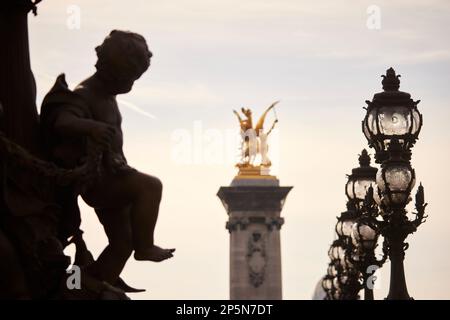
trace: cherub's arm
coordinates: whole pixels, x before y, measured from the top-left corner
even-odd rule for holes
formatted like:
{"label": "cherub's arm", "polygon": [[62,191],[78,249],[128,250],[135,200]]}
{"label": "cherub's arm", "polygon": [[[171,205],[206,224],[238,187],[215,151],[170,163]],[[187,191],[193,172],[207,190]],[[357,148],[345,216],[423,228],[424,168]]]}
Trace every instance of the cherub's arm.
{"label": "cherub's arm", "polygon": [[84,119],[76,115],[70,113],[62,112],[58,116],[55,120],[54,125],[55,131],[62,135],[69,136],[75,136],[90,135],[91,131],[96,124],[95,121],[88,119]]}
{"label": "cherub's arm", "polygon": [[97,121],[89,119],[83,118],[74,114],[67,112],[61,112],[55,120],[54,125],[54,130],[64,136],[73,137],[79,137],[88,136],[92,138],[97,142],[104,146],[108,146],[110,142],[115,133],[115,129],[111,126],[107,124]]}

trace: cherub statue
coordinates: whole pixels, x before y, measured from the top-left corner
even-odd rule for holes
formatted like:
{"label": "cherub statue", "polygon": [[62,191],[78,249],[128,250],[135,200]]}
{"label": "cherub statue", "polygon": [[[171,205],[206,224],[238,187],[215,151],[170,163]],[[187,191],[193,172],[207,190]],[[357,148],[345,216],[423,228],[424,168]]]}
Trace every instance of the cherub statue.
{"label": "cherub statue", "polygon": [[266,132],[264,132],[264,125],[265,119],[269,111],[275,108],[279,101],[275,101],[272,105],[268,107],[262,115],[254,128],[253,127],[251,110],[243,108],[241,110],[246,119],[242,119],[237,111],[233,110],[234,114],[237,116],[241,130],[242,144],[241,151],[242,151],[240,164],[237,166],[253,166],[257,155],[260,154],[261,158],[261,165],[268,167],[272,164],[268,156],[268,138],[279,119],[275,119],[270,129]]}
{"label": "cherub statue", "polygon": [[[79,192],[86,203],[94,208],[106,232],[109,243],[97,260],[86,268],[87,272],[96,278],[114,285],[133,250],[135,259],[158,262],[172,257],[175,249],[164,249],[154,244],[154,231],[157,220],[162,193],[162,183],[158,178],[140,172],[128,165],[122,149],[123,139],[121,124],[122,120],[115,95],[128,93],[137,79],[149,68],[152,55],[147,46],[145,39],[136,33],[114,30],[109,34],[101,45],[96,48],[97,57],[96,72],[77,86],[73,91],[69,90],[63,75],[59,76],[54,86],[45,98],[41,110],[41,124],[47,151],[55,163],[66,168],[75,167],[86,155],[86,146],[89,141],[93,141],[102,149],[102,164],[95,181]],[[77,194],[72,197],[76,200]]]}

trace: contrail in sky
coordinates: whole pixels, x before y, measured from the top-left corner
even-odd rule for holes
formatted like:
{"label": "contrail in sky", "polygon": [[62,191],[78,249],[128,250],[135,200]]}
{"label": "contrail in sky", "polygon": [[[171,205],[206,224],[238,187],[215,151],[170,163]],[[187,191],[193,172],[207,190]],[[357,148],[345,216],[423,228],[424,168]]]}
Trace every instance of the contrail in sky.
{"label": "contrail in sky", "polygon": [[117,99],[117,100],[119,104],[147,117],[153,119],[157,119],[157,117],[151,114],[144,110],[132,103],[128,101],[121,99]]}

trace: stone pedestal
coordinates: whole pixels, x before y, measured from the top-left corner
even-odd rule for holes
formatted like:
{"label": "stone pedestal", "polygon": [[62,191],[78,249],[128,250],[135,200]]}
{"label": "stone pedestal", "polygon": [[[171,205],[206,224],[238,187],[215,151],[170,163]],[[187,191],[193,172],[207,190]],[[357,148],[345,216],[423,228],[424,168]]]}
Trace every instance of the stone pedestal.
{"label": "stone pedestal", "polygon": [[252,299],[256,300],[275,299],[282,299],[282,285],[280,239],[280,230],[284,220],[280,215],[285,199],[292,187],[279,187],[279,180],[272,176],[238,176],[234,179],[229,187],[221,187],[217,195],[221,200],[229,216],[226,226],[230,234],[230,300]]}

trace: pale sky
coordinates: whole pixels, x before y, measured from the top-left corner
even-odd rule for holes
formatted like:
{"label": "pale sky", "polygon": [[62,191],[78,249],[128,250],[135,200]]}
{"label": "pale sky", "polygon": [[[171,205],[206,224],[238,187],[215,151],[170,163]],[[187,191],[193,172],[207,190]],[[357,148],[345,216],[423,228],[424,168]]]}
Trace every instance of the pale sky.
{"label": "pale sky", "polygon": [[[165,185],[156,236],[158,245],[177,248],[175,258],[159,264],[129,260],[122,276],[132,285],[148,289],[147,293],[131,295],[133,299],[228,299],[229,235],[224,226],[228,216],[215,194],[220,186],[228,185],[236,173],[226,142],[227,133],[239,130],[231,109],[250,106],[258,115],[275,100],[281,100],[277,110],[279,120],[278,145],[274,141],[277,173],[282,185],[295,186],[288,197],[282,214],[287,221],[281,230],[284,299],[310,299],[318,280],[325,274],[328,261],[327,250],[333,239],[335,217],[345,209],[344,178],[357,163],[357,156],[367,144],[361,130],[365,101],[381,90],[380,76],[391,66],[402,75],[401,89],[423,101],[418,105],[424,117],[424,127],[412,154],[418,180],[424,183],[429,220],[407,239],[411,246],[406,253],[405,267],[409,293],[416,299],[450,299],[450,257],[448,253],[450,220],[446,193],[450,178],[449,121],[450,45],[448,41],[450,6],[449,1],[353,1],[247,0],[209,1],[205,0],[169,1],[46,0],[40,3],[37,17],[29,16],[32,67],[38,84],[38,105],[58,74],[63,72],[72,87],[94,71],[95,55],[94,49],[112,29],[124,29],[142,33],[154,54],[151,67],[136,84],[133,92],[120,97],[124,122],[125,152],[130,164],[140,170],[160,177]],[[104,232],[93,211],[81,202],[84,234],[90,248],[96,256],[106,244]],[[178,142],[173,138],[181,132],[194,139],[183,164],[172,157]],[[368,29],[367,7],[377,5],[381,13],[381,29]],[[375,297],[382,300],[387,294],[390,267],[387,262],[381,275],[381,287],[375,290]],[[68,28],[78,7],[80,14],[80,28]],[[223,152],[215,163],[211,159],[211,150]]]}

